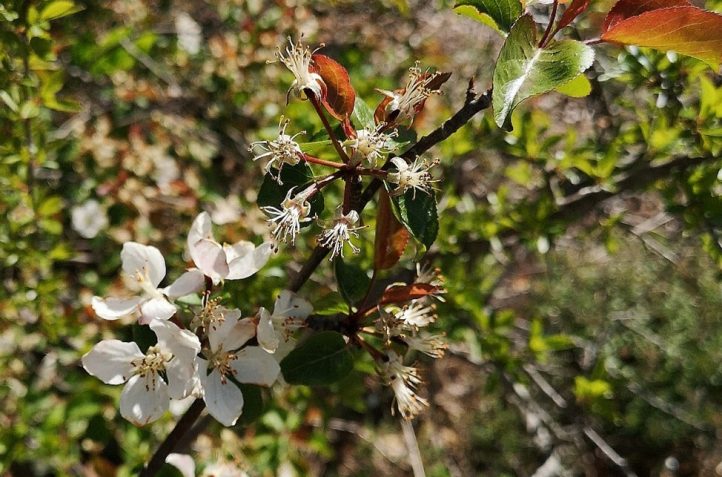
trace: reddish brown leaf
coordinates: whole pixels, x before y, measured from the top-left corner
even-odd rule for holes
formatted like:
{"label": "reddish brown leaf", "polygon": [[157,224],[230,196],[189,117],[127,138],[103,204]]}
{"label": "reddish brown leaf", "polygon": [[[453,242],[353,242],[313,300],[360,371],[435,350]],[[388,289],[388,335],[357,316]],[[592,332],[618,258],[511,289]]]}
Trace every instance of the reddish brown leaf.
{"label": "reddish brown leaf", "polygon": [[555,33],[564,28],[570,24],[582,13],[588,8],[591,0],[573,0],[571,4],[567,7],[564,13],[556,26]]}
{"label": "reddish brown leaf", "polygon": [[336,61],[324,55],[318,54],[312,56],[313,62],[310,70],[320,75],[326,86],[325,97],[321,99],[328,112],[335,118],[341,121],[350,116],[354,108],[355,100],[355,92],[351,84],[347,70]]}
{"label": "reddish brown leaf", "polygon": [[606,32],[620,22],[628,18],[634,17],[646,12],[656,10],[662,8],[668,8],[680,6],[690,6],[689,0],[620,0],[614,6],[607,15],[602,25],[602,33]]}
{"label": "reddish brown leaf", "polygon": [[382,305],[394,303],[403,303],[439,292],[440,288],[433,285],[422,283],[417,283],[417,284],[389,287],[384,293],[379,304]]}
{"label": "reddish brown leaf", "polygon": [[427,89],[432,91],[436,91],[440,90],[441,86],[451,77],[452,73],[450,72],[441,72],[436,74],[436,76],[426,85]]}
{"label": "reddish brown leaf", "polygon": [[[386,95],[383,100],[379,104],[375,110],[374,117],[376,124],[386,123],[388,124],[392,123],[395,117],[390,120],[387,116],[386,108],[388,104],[392,101],[392,98]],[[404,90],[397,90],[396,93],[399,94]],[[398,117],[398,111],[396,115]]]}
{"label": "reddish brown leaf", "polygon": [[392,267],[398,262],[404,251],[409,241],[410,236],[408,230],[397,220],[392,211],[389,197],[387,192],[382,188],[379,197],[375,239],[374,270],[384,270]]}
{"label": "reddish brown leaf", "polygon": [[[601,39],[610,42],[628,45],[634,45],[659,49],[664,51],[673,50],[681,54],[697,58],[707,63],[716,69],[722,59],[722,15],[690,6],[681,7],[663,8],[649,11],[618,21],[614,19],[610,20],[611,27],[601,35]],[[660,4],[660,0],[653,1]]]}

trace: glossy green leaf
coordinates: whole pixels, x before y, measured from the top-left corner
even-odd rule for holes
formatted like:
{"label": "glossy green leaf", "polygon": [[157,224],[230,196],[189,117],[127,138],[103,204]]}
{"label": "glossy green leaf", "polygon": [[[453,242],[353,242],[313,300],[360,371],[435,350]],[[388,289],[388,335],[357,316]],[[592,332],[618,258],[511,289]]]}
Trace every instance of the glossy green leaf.
{"label": "glossy green leaf", "polygon": [[504,126],[514,108],[525,99],[550,91],[571,81],[591,66],[594,58],[594,52],[590,47],[578,41],[570,40],[551,42],[543,48],[539,48],[536,32],[536,25],[530,15],[525,15],[514,25],[501,50],[494,73],[493,84],[493,102],[495,121],[500,128]]}
{"label": "glossy green leaf", "polygon": [[353,264],[345,263],[341,257],[334,258],[334,270],[340,294],[349,305],[353,305],[362,299],[365,295],[370,284],[370,280],[363,269]]}
{"label": "glossy green leaf", "polygon": [[427,194],[427,193],[409,190],[405,194],[393,198],[394,208],[399,220],[407,229],[414,238],[427,249],[432,245],[438,235],[439,225],[435,197],[435,193]]}
{"label": "glossy green leaf", "polygon": [[323,331],[312,336],[291,352],[279,363],[285,380],[291,384],[316,385],[327,385],[338,381],[346,376],[353,369],[353,361],[343,336],[339,333],[332,331]]}
{"label": "glossy green leaf", "polygon": [[500,31],[508,33],[511,29],[513,24],[522,14],[522,6],[520,0],[461,0],[456,3],[455,7],[466,6],[470,6],[476,9],[482,15],[486,15],[494,21]]}
{"label": "glossy green leaf", "polygon": [[374,112],[358,95],[355,99],[354,109],[352,114],[352,118],[357,127],[362,128],[371,129],[375,128]]}

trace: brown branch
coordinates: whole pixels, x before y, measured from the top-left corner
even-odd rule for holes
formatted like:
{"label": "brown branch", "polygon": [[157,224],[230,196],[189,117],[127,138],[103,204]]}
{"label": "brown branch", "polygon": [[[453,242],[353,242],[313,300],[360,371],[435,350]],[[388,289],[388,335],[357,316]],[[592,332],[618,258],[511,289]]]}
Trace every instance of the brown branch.
{"label": "brown branch", "polygon": [[163,465],[167,456],[175,450],[176,446],[187,432],[193,425],[204,409],[205,405],[202,399],[197,399],[180,419],[174,428],[161,444],[156,451],[146,466],[139,475],[139,477],[154,477]]}

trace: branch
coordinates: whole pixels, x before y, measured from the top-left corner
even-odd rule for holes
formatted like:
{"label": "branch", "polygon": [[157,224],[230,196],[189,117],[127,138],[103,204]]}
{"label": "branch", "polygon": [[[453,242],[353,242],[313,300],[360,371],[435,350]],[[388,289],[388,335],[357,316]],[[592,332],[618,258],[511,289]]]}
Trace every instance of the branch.
{"label": "branch", "polygon": [[167,456],[172,452],[183,437],[203,411],[205,406],[204,402],[200,399],[196,399],[191,406],[181,418],[171,432],[160,445],[146,466],[139,475],[139,477],[154,477],[163,465]]}
{"label": "branch", "polygon": [[[421,139],[400,156],[405,158],[410,159],[423,153],[435,145],[449,137],[464,125],[477,113],[491,106],[491,89],[475,99],[468,95],[464,105],[461,109],[434,131]],[[196,400],[180,419],[175,427],[158,448],[146,467],[139,477],[153,477],[163,465],[168,454],[172,452],[181,440],[187,440],[183,437],[191,428],[204,409],[204,404],[202,400]],[[287,289],[297,293],[329,253],[329,249],[319,245],[313,251],[298,273],[292,278]],[[360,201],[354,205],[354,210],[361,211],[368,203],[382,184],[381,179],[375,178],[363,192]],[[325,117],[318,104],[311,101],[324,121]],[[199,426],[195,426],[196,432],[200,432]],[[384,168],[390,167],[388,160]],[[328,127],[329,134],[333,134]]]}

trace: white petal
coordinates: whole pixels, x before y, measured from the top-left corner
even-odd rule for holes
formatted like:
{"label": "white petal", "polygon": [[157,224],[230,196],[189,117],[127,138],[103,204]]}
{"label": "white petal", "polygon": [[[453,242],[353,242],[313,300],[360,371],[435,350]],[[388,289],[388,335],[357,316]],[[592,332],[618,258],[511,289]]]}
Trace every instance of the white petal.
{"label": "white petal", "polygon": [[192,361],[200,350],[201,346],[198,337],[188,330],[182,329],[170,321],[163,321],[155,320],[150,323],[150,327],[156,335],[160,346],[168,350],[176,356],[180,356],[182,359]]}
{"label": "white petal", "polygon": [[107,384],[111,384],[115,385],[124,383],[130,378],[133,368],[131,362],[136,359],[145,357],[135,342],[124,342],[117,340],[104,340],[97,344],[87,353],[82,358],[82,363],[85,370],[90,374],[98,378]]}
{"label": "white petal", "polygon": [[191,456],[186,454],[174,453],[170,453],[166,458],[165,462],[173,466],[178,469],[183,477],[195,477],[195,470],[196,466]]}
{"label": "white petal", "polygon": [[214,284],[216,284],[228,275],[229,268],[226,260],[226,256],[222,246],[213,240],[202,239],[196,243],[190,251],[193,260],[196,266],[207,276],[213,279]]}
{"label": "white petal", "polygon": [[266,351],[270,353],[275,352],[279,344],[279,339],[273,326],[270,313],[266,309],[262,307],[259,312],[259,322],[257,326],[257,339],[260,346]]}
{"label": "white petal", "polygon": [[168,381],[168,393],[171,399],[183,399],[189,396],[193,393],[196,384],[194,380],[195,370],[195,356],[190,359],[176,355],[166,366],[166,373]]}
{"label": "white petal", "polygon": [[115,320],[132,314],[138,310],[138,306],[142,300],[140,297],[122,298],[118,298],[110,297],[105,299],[95,296],[92,299],[91,305],[97,316],[103,319],[110,320]]}
{"label": "white petal", "polygon": [[255,246],[252,242],[246,241],[240,241],[232,245],[224,244],[223,247],[225,252],[229,263],[234,260],[240,257],[243,257],[253,252]]}
{"label": "white petal", "polygon": [[192,256],[192,250],[196,243],[203,239],[213,240],[212,231],[212,224],[210,216],[207,212],[201,212],[194,220],[188,235],[187,242],[188,248]]}
{"label": "white petal", "polygon": [[273,315],[278,316],[289,317],[297,319],[305,319],[312,313],[313,309],[311,303],[307,300],[298,296],[293,292],[289,290],[283,290],[275,302]]}
{"label": "white petal", "polygon": [[[210,414],[221,423],[226,426],[233,426],[242,412],[244,402],[242,394],[240,390],[232,381],[228,380],[223,381],[221,375],[216,368],[207,376],[205,371],[199,373],[204,392],[204,400]],[[206,367],[207,365],[199,366],[199,370]]]}
{"label": "white petal", "polygon": [[297,342],[296,338],[290,337],[281,340],[277,349],[273,356],[276,361],[280,363],[296,346]]}
{"label": "white petal", "polygon": [[209,330],[209,340],[212,351],[216,351],[220,349],[228,351],[234,350],[239,348],[256,334],[255,324],[249,319],[240,319],[241,315],[241,311],[237,309],[226,311],[224,315],[225,318],[222,324]]}
{"label": "white petal", "polygon": [[409,168],[409,164],[402,158],[398,157],[393,157],[391,161],[399,172],[403,172]]}
{"label": "white petal", "polygon": [[133,242],[126,242],[123,246],[121,253],[122,268],[125,274],[136,280],[138,272],[143,277],[149,278],[153,288],[157,288],[164,277],[166,273],[164,258],[158,249],[152,246],[148,246]]}
{"label": "white petal", "polygon": [[239,382],[244,383],[258,384],[264,386],[271,386],[277,378],[281,368],[272,355],[263,350],[262,348],[254,346],[249,346],[236,353],[237,359],[231,362],[231,366],[235,373],[235,377]]}
{"label": "white petal", "polygon": [[139,323],[144,324],[148,324],[155,320],[167,320],[175,314],[177,310],[175,306],[164,298],[153,298],[141,304],[141,318],[139,319]]}
{"label": "white petal", "polygon": [[273,252],[273,243],[267,242],[254,249],[250,252],[243,255],[239,255],[232,259],[228,258],[228,265],[229,271],[226,277],[229,280],[246,278],[254,274],[267,263]]}
{"label": "white petal", "polygon": [[144,376],[137,375],[133,376],[125,386],[121,395],[120,404],[120,411],[122,416],[129,421],[136,425],[141,426],[145,425],[160,418],[168,408],[169,404],[167,385],[160,377],[151,373]]}
{"label": "white petal", "polygon": [[203,289],[205,285],[205,281],[203,272],[196,268],[189,270],[183,274],[169,286],[163,290],[166,296],[172,299],[178,298],[198,292]]}

